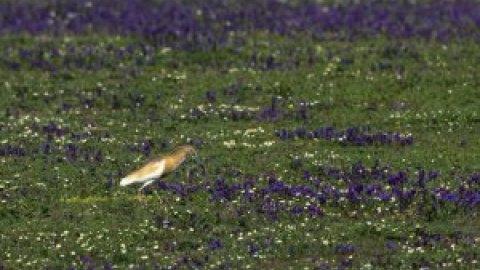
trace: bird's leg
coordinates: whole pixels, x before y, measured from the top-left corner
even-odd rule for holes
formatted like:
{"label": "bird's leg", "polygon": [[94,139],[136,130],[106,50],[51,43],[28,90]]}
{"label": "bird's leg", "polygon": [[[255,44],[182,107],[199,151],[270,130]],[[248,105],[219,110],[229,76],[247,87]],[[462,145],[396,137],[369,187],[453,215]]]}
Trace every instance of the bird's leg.
{"label": "bird's leg", "polygon": [[[153,178],[151,181],[150,179],[147,183],[146,181],[139,190],[139,192],[141,192],[143,188],[152,183],[153,182],[154,182]],[[158,194],[156,190],[152,190],[154,191],[152,192],[157,199],[158,199],[162,200],[161,199]]]}
{"label": "bird's leg", "polygon": [[156,188],[153,192],[154,195],[158,200],[162,201],[161,197],[158,195],[158,192]]}
{"label": "bird's leg", "polygon": [[139,190],[139,192],[141,192],[143,188],[152,183],[154,180],[152,180],[154,179],[150,180],[144,183]]}

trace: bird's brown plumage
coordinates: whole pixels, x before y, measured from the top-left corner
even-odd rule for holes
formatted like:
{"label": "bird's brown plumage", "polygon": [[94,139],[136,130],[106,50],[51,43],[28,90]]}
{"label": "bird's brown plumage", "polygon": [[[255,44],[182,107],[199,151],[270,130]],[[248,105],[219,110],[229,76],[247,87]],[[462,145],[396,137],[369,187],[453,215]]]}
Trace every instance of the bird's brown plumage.
{"label": "bird's brown plumage", "polygon": [[181,165],[189,154],[195,151],[194,147],[190,145],[178,146],[174,151],[167,155],[163,157],[155,159],[145,165],[139,169],[136,170],[127,175],[120,183],[121,186],[125,186],[134,183],[144,183],[141,189],[152,182],[156,178],[158,178],[173,171],[180,165]]}

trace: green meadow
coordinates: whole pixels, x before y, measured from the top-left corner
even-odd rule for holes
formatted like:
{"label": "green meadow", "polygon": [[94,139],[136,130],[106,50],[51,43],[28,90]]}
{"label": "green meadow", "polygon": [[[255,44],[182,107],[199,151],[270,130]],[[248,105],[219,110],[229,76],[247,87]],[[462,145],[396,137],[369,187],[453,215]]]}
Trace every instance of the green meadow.
{"label": "green meadow", "polygon": [[[168,37],[159,45],[147,38],[93,30],[85,33],[3,33],[0,39],[0,92],[0,269],[441,269],[480,269],[480,136],[480,82],[478,72],[480,45],[472,39],[453,39],[446,42],[427,38],[360,37],[354,40],[317,40],[301,32],[291,36],[263,30],[234,32],[231,43],[205,48],[184,49],[168,43]],[[200,160],[188,159],[178,170],[158,180],[139,193],[139,185],[120,187],[119,182],[127,173],[183,144],[194,144]]]}

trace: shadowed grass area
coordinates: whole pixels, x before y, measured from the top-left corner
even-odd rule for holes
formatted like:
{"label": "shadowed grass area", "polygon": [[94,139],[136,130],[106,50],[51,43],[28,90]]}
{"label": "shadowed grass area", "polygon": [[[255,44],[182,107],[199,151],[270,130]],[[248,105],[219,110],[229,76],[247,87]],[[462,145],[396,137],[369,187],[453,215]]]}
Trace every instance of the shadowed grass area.
{"label": "shadowed grass area", "polygon": [[103,202],[109,202],[117,200],[123,200],[130,201],[128,200],[148,201],[156,198],[152,196],[147,196],[137,195],[135,196],[111,197],[103,197],[93,196],[81,198],[82,197],[74,197],[68,198],[63,201],[66,203],[83,203],[87,204]]}

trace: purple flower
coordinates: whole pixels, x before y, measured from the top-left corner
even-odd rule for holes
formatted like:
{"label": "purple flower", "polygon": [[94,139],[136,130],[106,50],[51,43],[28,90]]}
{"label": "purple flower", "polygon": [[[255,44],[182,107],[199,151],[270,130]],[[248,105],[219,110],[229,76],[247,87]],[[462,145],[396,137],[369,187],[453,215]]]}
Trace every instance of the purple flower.
{"label": "purple flower", "polygon": [[297,215],[302,213],[303,212],[303,208],[299,206],[294,206],[291,210],[291,211],[293,214],[297,214]]}
{"label": "purple flower", "polygon": [[251,255],[255,254],[259,249],[257,245],[253,243],[249,243],[251,244],[248,244],[248,253]]}
{"label": "purple flower", "polygon": [[355,253],[357,249],[354,245],[348,244],[340,244],[336,246],[335,247],[334,249],[335,253],[347,254],[348,253]]}
{"label": "purple flower", "polygon": [[199,260],[195,259],[194,258],[193,263],[197,268],[203,268],[204,264],[205,263]]}
{"label": "purple flower", "polygon": [[95,160],[98,162],[102,162],[103,160],[103,155],[101,150],[99,150],[95,155]]}
{"label": "purple flower", "polygon": [[380,199],[384,202],[389,201],[391,197],[391,194],[387,192],[381,192],[380,195]]}
{"label": "purple flower", "polygon": [[90,264],[92,262],[92,258],[88,256],[81,256],[81,257],[80,259],[83,264]]}
{"label": "purple flower", "polygon": [[211,240],[208,245],[209,249],[214,250],[221,249],[223,246],[220,241],[219,239],[213,239],[215,240]]}
{"label": "purple flower", "polygon": [[9,67],[12,69],[16,70],[20,69],[21,66],[20,63],[14,61],[10,61],[12,62],[9,62]]}
{"label": "purple flower", "polygon": [[51,147],[49,143],[43,143],[41,146],[41,150],[44,155],[48,155],[50,152]]}
{"label": "purple flower", "polygon": [[216,101],[216,93],[212,91],[207,91],[205,95],[208,102],[213,103]]}

